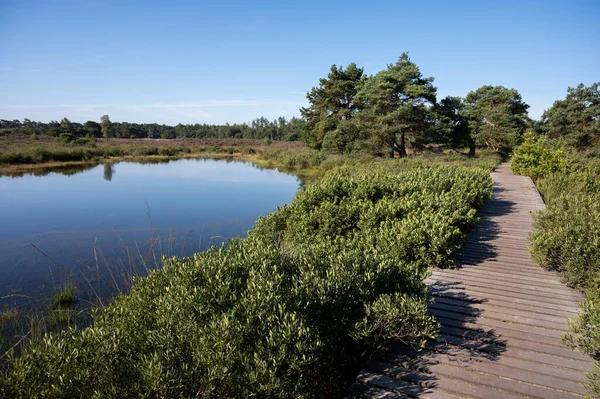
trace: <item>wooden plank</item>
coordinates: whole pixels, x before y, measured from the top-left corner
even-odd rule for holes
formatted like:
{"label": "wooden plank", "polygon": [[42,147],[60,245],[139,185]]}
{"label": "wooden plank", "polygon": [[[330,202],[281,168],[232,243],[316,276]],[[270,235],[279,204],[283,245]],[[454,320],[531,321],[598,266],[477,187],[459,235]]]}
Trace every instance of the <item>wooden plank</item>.
{"label": "wooden plank", "polygon": [[432,270],[431,275],[434,276],[440,276],[458,280],[470,278],[473,279],[477,278],[486,280],[487,281],[491,280],[513,285],[518,284],[524,285],[528,287],[533,287],[542,288],[548,291],[551,291],[565,293],[577,299],[581,297],[580,294],[562,285],[557,281],[550,282],[539,280],[532,276],[530,280],[526,280],[519,276],[513,275],[512,272],[507,276],[505,270],[488,271],[480,270],[475,267],[463,269],[448,269]]}
{"label": "wooden plank", "polygon": [[551,337],[539,335],[528,334],[520,330],[513,330],[496,327],[492,327],[485,325],[480,322],[474,323],[459,322],[450,319],[448,320],[440,320],[442,333],[446,329],[457,329],[475,332],[483,332],[503,340],[515,340],[531,342],[538,342],[548,346],[561,347],[562,343],[560,337]]}
{"label": "wooden plank", "polygon": [[[437,383],[436,388],[455,395],[458,394],[464,398],[488,398],[493,399],[497,398],[516,399],[522,399],[522,397],[505,392],[470,383],[465,381],[446,379],[440,379]],[[393,390],[397,389],[397,385],[403,385],[395,379],[378,373],[368,372],[364,370],[359,375],[359,380],[375,386]]]}
{"label": "wooden plank", "polygon": [[[534,398],[553,399],[572,399],[575,395],[546,387],[541,387],[517,380],[509,379],[507,377],[501,378],[497,376],[484,373],[462,367],[458,367],[445,363],[438,363],[430,366],[431,373],[438,377],[440,382],[445,379],[452,379],[478,386],[479,390],[474,390],[472,394],[481,397],[491,397],[486,395],[497,394],[487,388],[495,389],[502,392],[503,397],[510,397],[516,395],[522,395]],[[395,374],[396,370],[403,370],[403,368],[392,365],[388,363],[373,361],[368,364],[368,369],[386,375],[392,376],[396,378]]]}
{"label": "wooden plank", "polygon": [[563,331],[568,331],[567,323],[563,320],[559,322],[553,320],[549,321],[537,317],[520,315],[516,314],[508,309],[504,309],[500,312],[483,311],[476,309],[467,309],[463,307],[459,307],[452,305],[441,303],[434,303],[429,305],[429,309],[455,313],[464,317],[464,320],[471,319],[476,321],[478,317],[484,315],[487,317],[504,322],[508,322],[524,324],[530,326],[534,326]]}
{"label": "wooden plank", "polygon": [[537,295],[526,290],[513,289],[509,289],[505,287],[499,288],[491,282],[486,284],[480,283],[476,285],[458,281],[453,281],[445,282],[446,286],[441,286],[445,283],[439,279],[427,278],[425,281],[427,285],[434,286],[429,289],[441,290],[442,289],[457,288],[462,289],[465,294],[473,293],[473,295],[481,295],[480,298],[485,298],[486,293],[503,295],[507,298],[525,299],[535,302],[539,302],[540,306],[545,305],[561,305],[577,312],[579,311],[578,301],[562,298],[554,298],[550,296],[544,296],[543,300]]}
{"label": "wooden plank", "polygon": [[506,322],[499,320],[482,316],[475,318],[467,318],[462,315],[450,312],[441,311],[436,309],[430,309],[431,314],[435,315],[439,322],[445,325],[456,327],[460,327],[470,325],[480,325],[489,328],[496,329],[509,330],[531,334],[533,340],[533,336],[537,336],[553,338],[560,340],[565,331],[544,328],[518,323],[510,322]]}
{"label": "wooden plank", "polygon": [[441,358],[446,362],[450,362],[455,365],[465,367],[471,366],[475,362],[479,362],[484,364],[491,370],[497,365],[504,366],[534,373],[554,378],[563,379],[575,383],[583,384],[586,380],[586,375],[577,370],[568,369],[542,364],[526,359],[521,359],[508,356],[501,356],[490,358],[480,355],[473,351],[464,348],[436,343],[427,343],[427,350],[417,353],[412,351],[404,345],[390,344],[389,349],[383,356],[387,361],[401,362],[407,368],[413,368],[425,372],[431,372],[430,367],[432,363],[439,362]]}
{"label": "wooden plank", "polygon": [[556,272],[539,269],[533,269],[529,267],[525,267],[521,266],[517,267],[510,266],[505,263],[501,264],[493,260],[488,260],[478,263],[465,261],[467,259],[457,259],[455,263],[454,267],[445,269],[448,270],[456,270],[458,271],[463,270],[468,271],[473,270],[477,270],[481,272],[486,272],[509,273],[515,277],[528,276],[534,278],[552,278],[556,277],[556,281],[560,281]]}
{"label": "wooden plank", "polygon": [[456,255],[450,258],[457,262],[468,262],[469,264],[486,265],[495,265],[499,268],[505,268],[507,269],[512,268],[516,270],[514,271],[526,270],[541,276],[547,275],[544,270],[537,266],[532,263],[522,262],[516,262],[510,259],[502,259],[498,260],[498,257],[492,258],[483,257],[479,256],[472,256],[466,254],[458,256]]}
{"label": "wooden plank", "polygon": [[469,312],[475,314],[479,314],[479,312],[500,313],[507,313],[513,315],[520,315],[524,317],[536,318],[542,320],[551,321],[557,323],[564,323],[567,318],[573,316],[570,313],[558,311],[546,312],[539,312],[539,309],[530,307],[523,309],[507,303],[503,304],[499,304],[495,301],[491,303],[487,302],[478,303],[458,300],[442,297],[433,297],[434,303],[452,305],[457,307],[466,309]]}
{"label": "wooden plank", "polygon": [[455,268],[449,268],[446,270],[466,271],[464,272],[477,271],[480,273],[505,273],[510,271],[510,274],[516,278],[525,277],[529,277],[533,279],[552,279],[562,285],[563,284],[555,271],[549,271],[540,269],[535,271],[528,268],[526,269],[521,268],[512,270],[510,270],[504,266],[499,267],[497,263],[493,262],[487,262],[476,265],[458,263]]}
{"label": "wooden plank", "polygon": [[553,355],[553,354],[544,353],[517,347],[508,342],[505,347],[475,340],[467,340],[459,337],[442,334],[439,334],[436,341],[497,355],[504,355],[519,358],[529,359],[530,361],[561,368],[568,368],[574,370],[578,370],[585,373],[593,366],[593,362]]}
{"label": "wooden plank", "polygon": [[[587,393],[581,381],[574,381],[567,379],[559,379],[554,376],[544,374],[540,374],[523,368],[517,368],[514,364],[506,365],[486,359],[473,359],[465,358],[459,359],[455,357],[433,352],[422,353],[421,358],[432,363],[441,363],[476,371],[498,376],[499,377],[505,377],[520,381],[582,395]],[[386,353],[380,357],[389,363],[402,365],[406,367],[410,365],[419,365],[414,358],[407,356],[390,353]],[[426,369],[431,372],[430,368]]]}
{"label": "wooden plank", "polygon": [[500,336],[480,331],[475,331],[471,329],[467,329],[445,326],[441,326],[440,333],[447,335],[451,335],[470,339],[479,340],[483,342],[493,342],[499,340],[506,340],[506,343],[513,347],[556,356],[575,359],[589,364],[594,362],[588,356],[584,355],[579,352],[570,349],[560,344],[560,342],[554,342],[551,344],[547,344],[538,340],[508,339],[513,337],[505,335]]}
{"label": "wooden plank", "polygon": [[479,289],[476,287],[469,287],[468,291],[463,287],[459,287],[455,284],[443,287],[439,286],[439,281],[426,280],[432,282],[429,286],[430,294],[436,296],[443,296],[455,299],[460,298],[471,298],[471,300],[482,299],[484,298],[490,301],[494,301],[499,300],[503,302],[519,304],[526,306],[530,306],[535,309],[560,310],[566,312],[572,313],[573,317],[579,313],[580,308],[571,303],[561,304],[539,302],[534,298],[531,299],[519,297],[516,295],[510,296],[506,296],[501,293],[497,293],[493,291],[488,291],[483,288]]}
{"label": "wooden plank", "polygon": [[406,394],[414,397],[433,392],[429,389],[419,385],[386,376],[379,373],[374,373],[366,369],[362,369],[357,378],[358,382],[390,391],[395,393]]}
{"label": "wooden plank", "polygon": [[541,297],[562,298],[576,301],[584,299],[581,295],[570,290],[564,287],[551,287],[535,285],[528,282],[519,282],[519,279],[514,279],[514,281],[508,280],[509,277],[505,278],[490,276],[488,277],[472,274],[463,273],[459,275],[455,273],[439,270],[432,271],[432,277],[442,280],[448,278],[451,282],[453,278],[465,284],[470,283],[477,285],[479,283],[492,283],[497,287],[504,289],[504,287],[510,288],[514,290],[520,289],[526,292],[533,292],[537,296]]}
{"label": "wooden plank", "polygon": [[473,289],[487,289],[504,293],[508,296],[525,297],[523,298],[532,297],[543,303],[552,303],[578,306],[578,304],[583,298],[580,294],[574,292],[569,296],[558,293],[543,291],[534,287],[529,287],[525,284],[510,284],[499,281],[495,281],[490,279],[462,276],[456,278],[432,273],[432,275],[425,280],[428,282],[450,285],[459,286],[466,290]]}
{"label": "wooden plank", "polygon": [[[469,274],[486,276],[503,278],[508,276],[500,270],[496,269],[486,269],[474,266],[468,266],[460,269],[443,269],[446,271],[450,271],[454,272],[458,275],[469,275]],[[516,279],[529,283],[544,283],[551,286],[565,287],[555,276],[545,276],[546,273],[539,275],[542,277],[532,276],[528,273],[524,273],[520,275],[511,272],[509,278]],[[433,272],[437,271],[436,268]]]}
{"label": "wooden plank", "polygon": [[349,393],[345,398],[360,398],[383,399],[404,399],[408,397],[406,396],[376,388],[363,384],[359,383],[355,383],[349,388]]}

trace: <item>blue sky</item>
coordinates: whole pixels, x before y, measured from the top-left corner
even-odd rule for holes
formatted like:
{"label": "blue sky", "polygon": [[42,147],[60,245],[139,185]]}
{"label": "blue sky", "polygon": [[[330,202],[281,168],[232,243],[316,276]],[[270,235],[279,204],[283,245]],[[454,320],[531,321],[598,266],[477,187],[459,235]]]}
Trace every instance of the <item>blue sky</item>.
{"label": "blue sky", "polygon": [[344,65],[354,61],[372,75],[394,61],[406,50],[425,76],[434,76],[439,98],[449,95],[463,95],[485,84],[517,88],[530,106],[530,116],[536,118],[557,99],[565,97],[567,87],[600,81],[600,0],[542,1],[352,1],[336,2],[314,1],[96,1],[0,0],[0,119],[59,120],[65,116],[74,121],[98,120],[106,112],[116,121],[167,123],[205,123],[247,122],[257,117],[299,116],[298,108],[306,104],[305,93],[327,73],[331,64]]}

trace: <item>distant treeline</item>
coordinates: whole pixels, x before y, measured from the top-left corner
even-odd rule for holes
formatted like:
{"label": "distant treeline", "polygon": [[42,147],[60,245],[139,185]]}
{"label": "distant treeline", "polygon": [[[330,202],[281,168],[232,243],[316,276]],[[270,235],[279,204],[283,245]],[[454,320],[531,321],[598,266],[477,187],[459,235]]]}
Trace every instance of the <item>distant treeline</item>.
{"label": "distant treeline", "polygon": [[[142,124],[125,122],[111,122],[109,136],[115,138],[160,138],[164,139],[181,138],[222,138],[261,139],[295,141],[299,139],[301,129],[304,123],[301,119],[295,117],[288,120],[283,116],[271,121],[266,118],[262,117],[256,119],[249,123],[216,125],[202,124],[192,124],[171,126],[152,123],[146,123]],[[58,137],[62,135],[75,138],[84,136],[99,138],[103,136],[100,122],[90,121],[83,123],[72,122],[65,118],[60,121],[52,121],[48,123],[32,121],[28,119],[21,120],[6,120],[0,119],[0,135],[21,135]]]}

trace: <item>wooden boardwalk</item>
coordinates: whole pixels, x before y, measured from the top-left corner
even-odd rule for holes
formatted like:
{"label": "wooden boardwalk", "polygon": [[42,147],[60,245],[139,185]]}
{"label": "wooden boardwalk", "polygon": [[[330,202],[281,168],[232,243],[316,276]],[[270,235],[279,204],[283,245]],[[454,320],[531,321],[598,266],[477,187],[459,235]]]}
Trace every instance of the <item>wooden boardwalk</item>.
{"label": "wooden boardwalk", "polygon": [[582,295],[562,284],[557,274],[543,270],[529,258],[528,237],[534,228],[530,212],[544,208],[543,201],[529,178],[513,175],[507,164],[502,164],[492,175],[494,182],[494,196],[480,211],[481,221],[469,235],[467,243],[455,256],[458,269],[434,270],[426,282],[435,301],[430,308],[441,324],[440,337],[427,343],[425,350],[418,353],[410,347],[399,343],[390,343],[387,353],[374,357],[364,366],[351,390],[350,397],[387,398],[412,397],[435,398],[580,398],[586,394],[583,384],[595,364],[591,359],[562,345],[561,336],[568,330],[567,319],[576,315]]}

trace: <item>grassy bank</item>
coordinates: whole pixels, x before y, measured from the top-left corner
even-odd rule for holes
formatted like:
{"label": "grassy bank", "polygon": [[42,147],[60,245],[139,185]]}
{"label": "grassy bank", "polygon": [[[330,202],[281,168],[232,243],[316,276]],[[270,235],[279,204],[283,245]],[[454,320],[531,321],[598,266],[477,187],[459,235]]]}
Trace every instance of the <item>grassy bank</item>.
{"label": "grassy bank", "polygon": [[[157,162],[185,158],[225,158],[251,162],[264,167],[278,168],[284,171],[307,177],[315,177],[337,166],[350,163],[381,162],[383,159],[365,155],[348,156],[325,154],[307,147],[303,143],[279,141],[267,142],[263,140],[238,139],[111,139],[108,143],[98,139],[88,144],[62,143],[51,140],[33,140],[29,139],[15,140],[0,139],[0,176],[20,176],[24,174],[44,174],[54,170],[75,170],[82,167],[89,167],[104,163],[114,163],[122,161],[147,162]],[[478,157],[471,159],[457,153],[443,153],[436,150],[416,153],[402,161],[406,165],[419,166],[432,163],[438,164],[459,163],[467,166],[474,165],[491,168],[497,164],[499,157],[495,152],[483,149]]]}
{"label": "grassy bank", "polygon": [[[515,151],[512,163],[513,171],[533,177],[546,205],[546,209],[534,215],[535,230],[531,237],[532,255],[541,266],[547,269],[559,271],[565,284],[585,292],[586,300],[582,305],[582,314],[570,322],[571,331],[564,338],[565,343],[578,350],[596,357],[600,354],[600,159],[562,149],[551,148],[544,145],[544,141],[529,137],[524,144]],[[588,389],[600,396],[600,362],[595,371],[589,375]]]}
{"label": "grassy bank", "polygon": [[[335,396],[343,391],[363,353],[377,347],[384,339],[395,338],[417,343],[437,330],[435,320],[427,313],[424,280],[429,266],[448,266],[450,253],[464,242],[465,232],[476,222],[475,211],[491,193],[489,171],[499,160],[493,156],[471,160],[459,155],[426,155],[397,160],[322,159],[317,169],[320,177],[298,193],[292,204],[260,219],[247,238],[191,257],[164,259],[164,268],[136,281],[129,294],[117,297],[112,303],[95,314],[93,327],[46,334],[43,339],[27,341],[18,355],[10,353],[0,380],[0,394],[9,397],[191,397],[199,395],[218,397],[317,397],[328,391]],[[274,155],[280,160],[288,149]]]}
{"label": "grassy bank", "polygon": [[27,173],[40,174],[52,169],[64,169],[97,165],[101,163],[126,161],[147,162],[186,158],[228,158],[253,162],[266,167],[277,167],[294,173],[308,176],[312,175],[322,159],[319,152],[308,148],[298,142],[266,142],[262,140],[240,139],[173,139],[169,140],[151,139],[112,139],[108,143],[101,140],[87,141],[79,144],[75,142],[61,143],[50,140],[29,140],[0,140],[0,175],[19,176]]}

